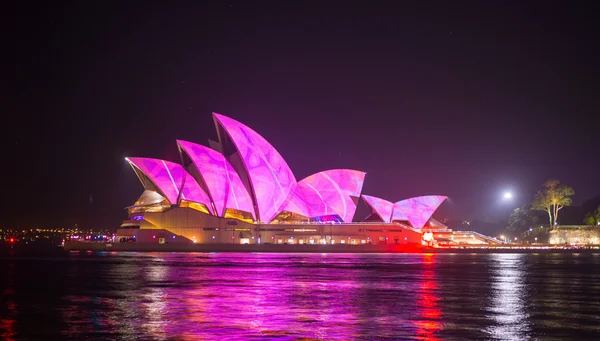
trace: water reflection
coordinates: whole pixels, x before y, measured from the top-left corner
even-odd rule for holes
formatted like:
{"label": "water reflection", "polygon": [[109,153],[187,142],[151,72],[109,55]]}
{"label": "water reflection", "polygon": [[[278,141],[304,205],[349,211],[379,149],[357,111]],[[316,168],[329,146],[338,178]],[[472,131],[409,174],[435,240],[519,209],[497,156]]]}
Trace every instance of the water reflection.
{"label": "water reflection", "polygon": [[155,257],[144,269],[143,273],[145,276],[146,287],[140,296],[141,302],[139,303],[141,311],[144,317],[144,323],[140,326],[148,335],[152,335],[161,338],[165,338],[168,334],[167,326],[169,320],[168,309],[167,305],[169,300],[167,290],[171,283],[165,282],[168,279],[170,268],[167,264],[162,264],[165,260],[161,257]]}
{"label": "water reflection", "polygon": [[[374,333],[391,338],[397,337],[399,329],[406,338],[436,340],[435,334],[441,327],[441,311],[438,305],[435,256],[426,256],[422,259],[406,258],[381,258],[376,260],[398,268],[394,271],[382,272],[381,264],[373,264],[372,256],[348,255],[333,257],[329,255],[259,255],[250,260],[238,255],[214,254],[196,257],[168,256],[144,261],[140,271],[145,283],[128,307],[140,313],[137,319],[143,321],[138,332],[160,339],[173,337],[230,340],[244,338],[307,338],[327,340],[340,340],[357,339]],[[118,288],[123,282],[116,276],[113,285]],[[122,309],[115,309],[114,315],[123,315]]]}
{"label": "water reflection", "polygon": [[413,340],[477,339],[522,340],[539,337],[551,340],[569,339],[596,340],[600,332],[597,313],[600,308],[600,274],[592,269],[600,267],[600,257],[564,255],[451,255],[389,254],[385,255],[279,254],[236,254],[106,253],[89,255],[84,252],[70,255],[56,264],[33,261],[12,263],[0,260],[1,278],[0,339],[133,340]]}
{"label": "water reflection", "polygon": [[487,331],[493,338],[503,340],[524,340],[530,338],[530,330],[529,315],[526,310],[526,287],[525,276],[528,268],[524,262],[526,255],[522,254],[494,254],[489,256],[492,260],[491,266],[492,274],[490,279],[493,290],[490,298],[489,315],[496,323],[489,327]]}
{"label": "water reflection", "polygon": [[2,340],[11,341],[15,340],[16,332],[15,324],[19,313],[16,302],[14,301],[15,289],[14,263],[10,262],[6,270],[6,283],[5,287],[2,291],[2,302],[4,303],[0,320],[0,337]]}
{"label": "water reflection", "polygon": [[436,277],[436,263],[435,259],[436,255],[432,254],[425,254],[423,257],[422,279],[419,288],[416,303],[419,319],[414,323],[417,327],[417,335],[418,339],[435,341],[440,340],[437,335],[441,328],[441,310],[437,302],[441,299],[438,295],[438,285]]}

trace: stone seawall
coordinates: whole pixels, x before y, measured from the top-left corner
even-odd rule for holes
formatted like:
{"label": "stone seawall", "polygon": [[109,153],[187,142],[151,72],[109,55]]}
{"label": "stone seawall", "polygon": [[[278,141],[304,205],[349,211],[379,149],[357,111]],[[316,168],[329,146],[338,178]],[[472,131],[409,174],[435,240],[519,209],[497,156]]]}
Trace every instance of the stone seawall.
{"label": "stone seawall", "polygon": [[555,245],[560,245],[583,244],[596,245],[600,244],[600,228],[562,229],[558,228],[553,230],[549,232],[549,243]]}

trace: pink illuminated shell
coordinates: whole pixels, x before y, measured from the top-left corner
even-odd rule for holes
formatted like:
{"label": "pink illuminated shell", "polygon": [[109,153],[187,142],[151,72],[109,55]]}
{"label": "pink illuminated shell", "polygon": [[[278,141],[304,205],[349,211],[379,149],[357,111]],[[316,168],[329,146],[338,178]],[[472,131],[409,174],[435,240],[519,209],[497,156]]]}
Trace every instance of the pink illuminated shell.
{"label": "pink illuminated shell", "polygon": [[394,204],[393,203],[394,207],[392,212],[392,216],[391,221],[408,221],[408,219],[406,215],[402,212],[399,207],[397,209],[396,206],[399,202]]}
{"label": "pink illuminated shell", "polygon": [[134,167],[141,171],[157,188],[166,199],[173,205],[177,204],[179,199],[183,199],[203,204],[207,206],[208,210],[212,213],[209,197],[202,189],[189,173],[180,165],[172,162],[150,158],[128,158],[129,163]]}
{"label": "pink illuminated shell", "polygon": [[297,186],[297,182],[291,170],[284,159],[272,145],[256,132],[243,124],[228,117],[219,114],[213,113],[216,120],[223,127],[238,151],[250,181],[253,196],[256,202],[258,219],[263,222],[269,222],[278,214],[291,198]]}
{"label": "pink illuminated shell", "polygon": [[364,181],[365,173],[360,171],[347,169],[335,169],[321,172],[311,175],[300,181],[292,199],[285,210],[311,217],[316,217],[336,214],[340,216],[344,222],[351,222],[354,216],[356,209],[356,204],[352,197],[359,197]]}
{"label": "pink illuminated shell", "polygon": [[180,200],[187,200],[206,205],[209,211],[213,214],[214,213],[210,204],[210,200],[205,192],[199,185],[195,179],[188,173],[184,170],[185,174],[185,178],[182,189],[180,195]]}
{"label": "pink illuminated shell", "polygon": [[374,196],[362,195],[363,200],[369,205],[373,213],[377,214],[384,222],[390,222],[394,205],[392,202]]}
{"label": "pink illuminated shell", "polygon": [[421,229],[427,222],[438,207],[448,197],[444,196],[439,196],[434,195],[430,196],[423,196],[406,199],[395,203],[394,206],[394,217],[398,211],[407,218],[397,220],[408,220],[414,228]]}
{"label": "pink illuminated shell", "polygon": [[[182,199],[204,204],[212,214],[223,216],[228,208],[248,212],[259,222],[270,222],[283,210],[311,218],[338,216],[345,222],[352,222],[355,213],[357,200],[360,196],[366,173],[349,169],[334,169],[313,174],[298,182],[285,160],[272,145],[252,129],[237,121],[213,112],[219,135],[219,143],[213,143],[220,151],[186,141],[178,141],[181,151],[188,155],[198,173],[192,172],[196,179],[179,164],[151,158],[132,158],[128,160],[147,190],[157,191],[174,206]],[[363,195],[363,199],[384,222],[402,220],[409,221],[415,229],[421,229],[430,220],[433,213],[447,197],[434,195],[411,198],[394,203],[373,196]]]}
{"label": "pink illuminated shell", "polygon": [[309,218],[312,217],[311,212],[307,204],[304,199],[304,196],[301,190],[302,186],[301,183],[299,183],[291,199],[286,206],[284,210],[298,214]]}
{"label": "pink illuminated shell", "polygon": [[255,215],[252,200],[248,192],[244,186],[239,176],[226,158],[220,153],[214,150],[204,146],[190,142],[178,140],[178,144],[190,158],[198,171],[207,188],[218,215],[223,217],[226,208],[230,208],[251,213],[254,218]]}

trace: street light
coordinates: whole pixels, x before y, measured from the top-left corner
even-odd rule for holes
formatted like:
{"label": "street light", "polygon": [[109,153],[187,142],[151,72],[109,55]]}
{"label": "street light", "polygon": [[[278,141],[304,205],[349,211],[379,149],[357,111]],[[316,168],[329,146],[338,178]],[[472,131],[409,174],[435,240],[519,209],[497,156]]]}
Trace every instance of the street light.
{"label": "street light", "polygon": [[503,194],[503,199],[506,200],[511,200],[513,196],[511,192],[508,191]]}

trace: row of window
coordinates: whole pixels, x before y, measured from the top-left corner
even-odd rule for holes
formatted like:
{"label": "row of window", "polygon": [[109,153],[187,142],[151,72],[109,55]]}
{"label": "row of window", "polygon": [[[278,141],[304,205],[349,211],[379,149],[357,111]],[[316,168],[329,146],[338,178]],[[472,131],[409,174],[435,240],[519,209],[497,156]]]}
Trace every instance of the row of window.
{"label": "row of window", "polygon": [[360,229],[357,231],[362,232],[403,232],[403,230],[399,229]]}
{"label": "row of window", "polygon": [[[295,229],[271,228],[273,229],[267,228],[255,228],[254,231],[263,231],[286,232],[316,232],[318,229]],[[358,232],[403,232],[403,229],[359,229]],[[250,228],[224,228],[223,231],[250,231]],[[208,231],[219,231],[221,228],[212,228],[203,228],[203,230]]]}
{"label": "row of window", "polygon": [[[248,228],[224,228],[223,231],[249,231],[252,229]],[[208,231],[218,231],[221,229],[219,228],[203,228],[203,230]]]}
{"label": "row of window", "polygon": [[318,230],[316,229],[309,229],[303,228],[298,229],[291,228],[283,229],[279,229],[259,228],[255,228],[255,231],[267,231],[286,232],[315,232]]}

